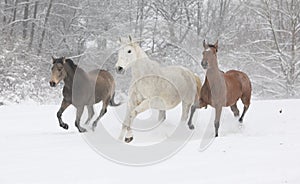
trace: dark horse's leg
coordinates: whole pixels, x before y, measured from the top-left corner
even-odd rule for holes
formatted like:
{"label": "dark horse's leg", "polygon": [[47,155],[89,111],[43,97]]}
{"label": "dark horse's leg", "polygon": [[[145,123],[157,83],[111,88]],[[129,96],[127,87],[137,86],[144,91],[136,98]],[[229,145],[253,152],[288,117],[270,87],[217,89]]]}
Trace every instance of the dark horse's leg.
{"label": "dark horse's leg", "polygon": [[92,126],[92,130],[94,131],[96,127],[98,122],[103,115],[107,112],[107,107],[109,104],[110,99],[106,99],[108,100],[104,100],[103,103],[102,110],[101,108],[100,114],[94,122],[93,122]]}
{"label": "dark horse's leg", "polygon": [[79,132],[86,132],[86,129],[80,126],[80,121],[84,108],[84,106],[80,107],[77,107],[77,111],[76,115],[75,126],[78,128]]}
{"label": "dark horse's leg", "polygon": [[61,104],[61,106],[58,112],[57,113],[57,117],[59,121],[59,124],[62,128],[67,129],[68,129],[68,124],[67,124],[63,122],[61,117],[63,112],[64,112],[64,110],[72,103],[67,102],[64,98]]}
{"label": "dark horse's leg", "polygon": [[235,117],[238,117],[239,115],[239,111],[237,107],[237,104],[236,103],[230,107],[232,112],[233,112]]}
{"label": "dark horse's leg", "polygon": [[221,107],[217,107],[215,108],[216,112],[215,113],[215,119],[214,123],[215,127],[215,137],[218,137],[218,131],[220,124],[220,120],[222,109],[222,105]]}
{"label": "dark horse's leg", "polygon": [[166,118],[166,111],[164,110],[159,110],[159,114],[158,119],[159,122],[163,122]]}
{"label": "dark horse's leg", "polygon": [[196,105],[192,105],[191,107],[191,111],[188,123],[189,129],[192,130],[194,129],[194,126],[192,122],[193,116],[196,110],[197,106]]}
{"label": "dark horse's leg", "polygon": [[93,105],[89,105],[87,106],[88,114],[88,118],[85,123],[86,124],[88,124],[94,115],[94,112]]}

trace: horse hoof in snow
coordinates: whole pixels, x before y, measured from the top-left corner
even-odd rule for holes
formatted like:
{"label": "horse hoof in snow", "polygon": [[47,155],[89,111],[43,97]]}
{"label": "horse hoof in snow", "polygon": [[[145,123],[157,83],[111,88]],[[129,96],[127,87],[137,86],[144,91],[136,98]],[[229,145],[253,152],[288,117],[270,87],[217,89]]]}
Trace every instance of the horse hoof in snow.
{"label": "horse hoof in snow", "polygon": [[125,141],[126,143],[130,143],[133,139],[133,137],[129,137],[131,138],[125,138]]}
{"label": "horse hoof in snow", "polygon": [[69,124],[63,124],[59,126],[61,126],[61,127],[67,130],[69,128],[68,125]]}
{"label": "horse hoof in snow", "polygon": [[194,125],[189,125],[189,129],[192,130],[194,130],[195,126],[194,128]]}

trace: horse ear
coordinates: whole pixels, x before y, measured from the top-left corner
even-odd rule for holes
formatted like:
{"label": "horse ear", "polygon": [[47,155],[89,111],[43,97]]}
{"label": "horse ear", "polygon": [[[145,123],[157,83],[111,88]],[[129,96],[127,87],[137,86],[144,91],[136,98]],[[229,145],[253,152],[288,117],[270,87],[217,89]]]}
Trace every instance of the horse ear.
{"label": "horse ear", "polygon": [[120,44],[122,44],[122,40],[121,37],[119,37],[118,42]]}
{"label": "horse ear", "polygon": [[218,39],[215,44],[214,43],[214,47],[216,48],[217,51],[218,49]]}
{"label": "horse ear", "polygon": [[204,39],[203,42],[203,46],[206,50],[208,47],[208,46],[205,41]]}
{"label": "horse ear", "polygon": [[52,56],[51,55],[52,61],[53,65],[54,64],[55,58]]}

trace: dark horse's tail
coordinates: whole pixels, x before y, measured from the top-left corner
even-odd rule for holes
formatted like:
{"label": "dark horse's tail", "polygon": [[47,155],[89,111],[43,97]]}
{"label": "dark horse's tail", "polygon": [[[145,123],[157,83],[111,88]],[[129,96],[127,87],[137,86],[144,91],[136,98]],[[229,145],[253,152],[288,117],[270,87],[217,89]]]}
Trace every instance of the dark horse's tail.
{"label": "dark horse's tail", "polygon": [[109,105],[112,106],[118,106],[122,104],[120,103],[115,103],[114,99],[115,95],[115,92],[112,96],[112,98],[110,100]]}

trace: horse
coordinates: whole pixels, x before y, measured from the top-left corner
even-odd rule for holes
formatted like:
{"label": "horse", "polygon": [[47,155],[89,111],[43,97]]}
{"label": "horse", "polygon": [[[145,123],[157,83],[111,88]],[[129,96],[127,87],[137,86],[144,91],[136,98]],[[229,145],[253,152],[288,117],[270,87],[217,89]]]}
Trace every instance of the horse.
{"label": "horse", "polygon": [[62,114],[65,110],[71,104],[75,106],[77,110],[76,115],[75,126],[78,128],[79,132],[86,132],[86,129],[80,126],[80,120],[85,106],[87,107],[88,113],[88,118],[84,124],[88,124],[94,115],[94,110],[93,105],[102,101],[103,103],[102,108],[100,114],[92,124],[92,130],[94,130],[99,120],[107,111],[108,105],[115,106],[120,105],[114,102],[115,87],[115,83],[112,75],[108,71],[97,69],[91,71],[87,73],[73,62],[71,59],[66,59],[65,57],[57,58],[52,57],[53,65],[51,69],[51,79],[49,83],[51,87],[56,87],[59,82],[64,81],[64,85],[62,93],[63,97],[59,111],[57,112],[57,116],[60,126],[65,129],[68,129],[68,124],[64,123],[61,118]]}
{"label": "horse", "polygon": [[207,69],[206,74],[205,81],[202,87],[200,96],[199,103],[191,107],[191,112],[189,121],[192,121],[193,114],[197,108],[207,107],[208,104],[215,108],[215,118],[214,122],[215,130],[215,137],[218,137],[218,131],[220,124],[220,118],[222,110],[222,107],[226,107],[230,106],[231,110],[236,118],[239,116],[239,110],[236,103],[240,98],[244,106],[243,112],[240,118],[239,117],[239,122],[242,123],[245,114],[250,106],[251,94],[252,89],[250,80],[248,76],[244,73],[240,71],[234,70],[230,70],[225,73],[219,69],[217,60],[218,40],[214,45],[210,44],[206,44],[204,39],[203,44],[204,49],[203,54],[203,58],[201,64],[204,69]]}
{"label": "horse", "polygon": [[[151,60],[148,56],[137,43],[133,41],[129,35],[129,41],[125,41],[120,38],[119,40],[121,47],[118,52],[118,60],[115,66],[116,72],[119,74],[124,74],[124,72],[130,68],[132,77],[129,93],[129,99],[127,103],[127,110],[125,118],[119,138],[122,141],[125,135],[125,142],[128,143],[133,140],[133,136],[131,128],[131,125],[135,117],[139,114],[151,108],[159,110],[159,120],[163,121],[166,118],[165,111],[173,108],[182,102],[182,107],[181,122],[187,122],[189,111],[192,104],[196,103],[197,89],[201,87],[201,81],[199,87],[196,82],[201,80],[189,70],[181,66],[170,66],[162,67],[158,62]],[[190,129],[194,129],[193,124],[188,124]]]}

